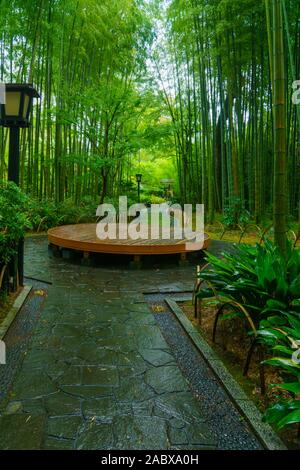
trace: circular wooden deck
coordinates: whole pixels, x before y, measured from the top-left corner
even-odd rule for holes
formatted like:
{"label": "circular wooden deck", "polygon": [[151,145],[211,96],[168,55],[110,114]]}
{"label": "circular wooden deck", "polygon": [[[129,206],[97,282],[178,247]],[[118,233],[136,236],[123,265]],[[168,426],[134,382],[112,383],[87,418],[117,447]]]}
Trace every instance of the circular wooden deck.
{"label": "circular wooden deck", "polygon": [[156,255],[181,254],[200,251],[207,248],[209,244],[209,238],[206,234],[204,244],[195,244],[191,245],[187,239],[178,240],[172,239],[165,240],[161,239],[157,240],[135,240],[129,239],[123,240],[119,239],[113,240],[101,240],[97,237],[96,230],[96,224],[78,224],[76,225],[71,225],[54,228],[48,231],[48,235],[49,243],[57,247],[70,249],[87,253],[101,253],[125,255]]}

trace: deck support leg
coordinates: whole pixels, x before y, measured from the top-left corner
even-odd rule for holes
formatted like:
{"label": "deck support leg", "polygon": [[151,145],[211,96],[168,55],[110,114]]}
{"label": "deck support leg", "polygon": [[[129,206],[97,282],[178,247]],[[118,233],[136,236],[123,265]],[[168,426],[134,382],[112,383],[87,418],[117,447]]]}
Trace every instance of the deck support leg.
{"label": "deck support leg", "polygon": [[67,249],[63,249],[61,250],[62,258],[65,260],[70,260],[74,259],[74,252],[71,250]]}
{"label": "deck support leg", "polygon": [[180,254],[179,265],[180,267],[184,267],[188,265],[188,260],[187,253],[182,253]]}
{"label": "deck support leg", "polygon": [[130,262],[130,268],[133,269],[141,269],[142,265],[141,260],[141,256],[139,255],[134,255],[133,259],[134,260]]}
{"label": "deck support leg", "polygon": [[48,252],[50,257],[58,258],[61,257],[61,252],[58,246],[51,244],[49,244],[48,247]]}
{"label": "deck support leg", "polygon": [[91,266],[91,257],[89,252],[83,252],[83,256],[81,262],[82,265],[85,266]]}

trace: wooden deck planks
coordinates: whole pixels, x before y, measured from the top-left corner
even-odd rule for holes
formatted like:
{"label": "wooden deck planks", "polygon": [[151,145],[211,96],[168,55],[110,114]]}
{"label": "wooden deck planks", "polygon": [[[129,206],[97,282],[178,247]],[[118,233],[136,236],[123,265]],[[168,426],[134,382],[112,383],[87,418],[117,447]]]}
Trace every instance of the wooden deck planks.
{"label": "wooden deck planks", "polygon": [[118,239],[114,240],[101,240],[97,238],[96,230],[97,224],[78,224],[59,227],[49,230],[48,235],[49,243],[56,246],[84,252],[97,253],[136,255],[170,254],[183,253],[191,251],[199,251],[208,247],[209,241],[209,237],[205,235],[205,242],[203,247],[195,246],[195,249],[188,249],[186,245],[188,241],[187,239],[177,240],[172,239],[168,240],[130,240],[132,239],[122,240]]}

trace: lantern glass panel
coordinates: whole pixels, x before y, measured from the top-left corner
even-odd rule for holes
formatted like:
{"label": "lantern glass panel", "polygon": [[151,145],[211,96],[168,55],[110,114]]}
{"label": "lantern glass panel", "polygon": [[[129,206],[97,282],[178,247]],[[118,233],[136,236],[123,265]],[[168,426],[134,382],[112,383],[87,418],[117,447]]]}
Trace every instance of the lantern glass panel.
{"label": "lantern glass panel", "polygon": [[30,99],[29,95],[25,94],[24,99],[23,117],[25,119],[27,118],[29,105],[30,103]]}
{"label": "lantern glass panel", "polygon": [[6,99],[5,110],[6,116],[14,116],[18,117],[19,115],[20,104],[21,98],[21,92],[8,92],[6,95]]}

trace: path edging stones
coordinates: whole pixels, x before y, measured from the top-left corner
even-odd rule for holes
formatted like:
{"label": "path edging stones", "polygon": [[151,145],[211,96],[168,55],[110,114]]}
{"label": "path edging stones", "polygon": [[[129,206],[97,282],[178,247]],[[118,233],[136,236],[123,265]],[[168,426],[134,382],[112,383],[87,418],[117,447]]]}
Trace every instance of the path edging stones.
{"label": "path edging stones", "polygon": [[33,287],[29,285],[25,285],[20,293],[14,302],[13,306],[10,309],[4,321],[1,323],[0,328],[0,340],[3,340],[14,320],[21,309],[29,294],[32,288]]}
{"label": "path edging stones", "polygon": [[168,305],[192,341],[225,389],[233,402],[247,421],[251,428],[262,444],[267,450],[287,450],[285,445],[273,430],[270,425],[262,421],[262,415],[253,402],[246,394],[227,369],[220,358],[191,323],[177,303],[178,302],[187,300],[186,296],[182,298],[177,297],[176,300],[167,297],[165,300]]}

